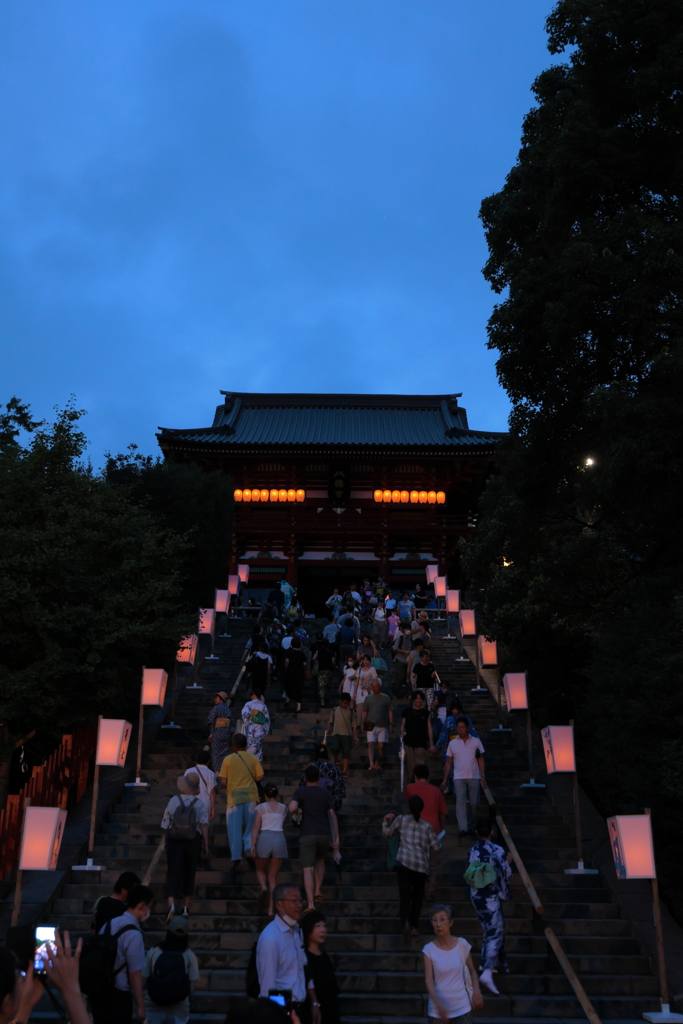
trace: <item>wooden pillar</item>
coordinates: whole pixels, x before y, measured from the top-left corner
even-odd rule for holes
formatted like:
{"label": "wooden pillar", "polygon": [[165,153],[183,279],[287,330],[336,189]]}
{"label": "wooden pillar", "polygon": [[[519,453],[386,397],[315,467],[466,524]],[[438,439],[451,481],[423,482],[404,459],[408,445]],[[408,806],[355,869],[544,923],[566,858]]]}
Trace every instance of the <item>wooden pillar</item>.
{"label": "wooden pillar", "polygon": [[388,572],[388,535],[383,532],[381,539],[379,573],[386,581]]}
{"label": "wooden pillar", "polygon": [[233,530],[231,538],[231,551],[230,555],[229,568],[228,570],[229,574],[234,575],[237,573],[238,558],[237,553],[237,534]]}
{"label": "wooden pillar", "polygon": [[289,534],[287,579],[291,586],[296,588],[298,584],[297,540],[295,532]]}

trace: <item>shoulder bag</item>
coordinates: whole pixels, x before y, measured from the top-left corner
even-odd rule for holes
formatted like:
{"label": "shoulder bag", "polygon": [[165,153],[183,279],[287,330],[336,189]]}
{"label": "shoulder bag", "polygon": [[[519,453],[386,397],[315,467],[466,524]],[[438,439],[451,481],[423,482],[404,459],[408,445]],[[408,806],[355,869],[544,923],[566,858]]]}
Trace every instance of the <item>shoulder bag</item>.
{"label": "shoulder bag", "polygon": [[248,769],[256,785],[258,794],[258,803],[264,803],[266,798],[263,787],[260,781],[256,779],[255,773],[251,771],[251,770],[239,751],[235,751],[235,752],[242,762]]}

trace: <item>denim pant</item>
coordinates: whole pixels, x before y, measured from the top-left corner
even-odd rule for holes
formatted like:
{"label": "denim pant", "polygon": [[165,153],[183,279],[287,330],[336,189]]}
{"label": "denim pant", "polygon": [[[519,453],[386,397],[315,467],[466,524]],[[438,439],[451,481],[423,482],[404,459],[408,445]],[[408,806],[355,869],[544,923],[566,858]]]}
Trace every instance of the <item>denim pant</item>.
{"label": "denim pant", "polygon": [[242,854],[250,854],[251,837],[255,816],[256,801],[252,801],[248,803],[239,804],[227,808],[226,818],[228,839],[232,861],[241,860]]}
{"label": "denim pant", "polygon": [[507,972],[507,960],[504,948],[504,919],[499,897],[495,894],[486,895],[486,890],[471,890],[470,898],[482,927],[483,937],[480,960],[480,970],[499,968]]}
{"label": "denim pant", "polygon": [[[471,828],[476,818],[479,801],[480,789],[480,779],[465,778],[467,779],[453,779],[456,802],[456,813],[459,830],[466,831]],[[468,822],[467,805],[468,797],[470,806],[470,816]]]}

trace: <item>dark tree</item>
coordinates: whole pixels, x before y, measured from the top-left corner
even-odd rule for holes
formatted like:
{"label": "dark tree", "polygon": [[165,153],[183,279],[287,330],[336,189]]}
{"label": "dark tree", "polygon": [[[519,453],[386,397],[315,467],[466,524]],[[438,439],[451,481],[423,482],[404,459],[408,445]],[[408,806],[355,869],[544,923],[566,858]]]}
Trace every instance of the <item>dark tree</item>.
{"label": "dark tree", "polygon": [[[683,648],[681,642],[683,555],[679,524],[683,469],[683,307],[683,225],[681,215],[683,167],[683,6],[675,0],[560,0],[547,21],[551,53],[571,48],[568,61],[547,69],[532,86],[538,105],[525,117],[520,155],[502,190],[484,201],[481,212],[490,252],[484,276],[503,297],[489,321],[489,347],[499,350],[498,373],[513,403],[510,438],[501,448],[498,472],[483,495],[479,532],[463,559],[487,629],[503,643],[510,668],[529,668],[538,724],[576,718],[583,779],[606,811],[633,811],[652,804],[667,893],[683,917],[683,888],[677,880],[677,843],[683,815],[671,812],[671,796],[680,810],[683,791]],[[657,749],[629,741],[635,735],[657,736]]]}

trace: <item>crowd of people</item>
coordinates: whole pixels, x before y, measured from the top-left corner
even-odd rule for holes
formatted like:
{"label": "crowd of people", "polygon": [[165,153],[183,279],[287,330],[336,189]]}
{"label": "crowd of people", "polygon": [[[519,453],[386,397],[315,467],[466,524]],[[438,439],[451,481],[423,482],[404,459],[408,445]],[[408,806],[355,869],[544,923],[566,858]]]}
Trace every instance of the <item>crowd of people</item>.
{"label": "crowd of people", "polygon": [[[207,745],[179,778],[159,824],[166,836],[166,932],[162,942],[145,953],[141,925],[150,914],[155,895],[133,872],[125,872],[93,911],[92,936],[114,942],[113,989],[89,995],[93,1024],[123,1024],[134,1019],[155,1024],[185,1024],[190,1015],[190,996],[199,977],[197,958],[188,947],[190,910],[199,860],[208,854],[219,794],[223,791],[232,877],[237,883],[246,859],[256,874],[260,912],[271,918],[254,946],[248,992],[260,1004],[274,993],[287,993],[288,1019],[307,1024],[339,1024],[338,991],[332,963],[325,950],[326,927],[323,887],[327,857],[340,862],[339,814],[345,798],[351,753],[365,735],[368,773],[382,773],[387,766],[387,744],[395,731],[400,738],[406,781],[406,813],[385,815],[381,830],[388,843],[387,863],[396,873],[403,942],[408,948],[419,933],[424,900],[433,896],[448,811],[445,795],[453,794],[459,837],[473,837],[465,879],[484,934],[478,977],[467,941],[450,935],[454,916],[446,904],[433,905],[429,914],[435,938],[423,949],[430,1022],[467,1021],[470,1011],[483,1004],[480,985],[497,994],[493,973],[507,971],[501,902],[509,898],[510,858],[492,841],[489,820],[478,817],[480,790],[486,786],[484,746],[475,726],[431,662],[430,595],[421,588],[395,596],[381,579],[341,593],[335,589],[327,601],[328,621],[321,632],[309,636],[294,589],[284,584],[260,609],[257,625],[244,650],[245,699],[238,714],[225,691],[216,691],[207,722]],[[297,787],[285,797],[273,781],[265,782],[264,742],[272,726],[272,712],[265,700],[267,687],[281,689],[281,709],[300,712],[306,680],[313,681],[320,708],[330,707],[324,738],[315,747]],[[279,872],[289,855],[285,827],[289,820],[297,827],[302,886],[279,882]],[[1,1012],[27,1003],[7,974]],[[441,754],[440,785],[430,782],[428,755]],[[71,954],[66,939],[56,962],[55,979]],[[398,715],[392,702],[403,697],[408,703]]]}

